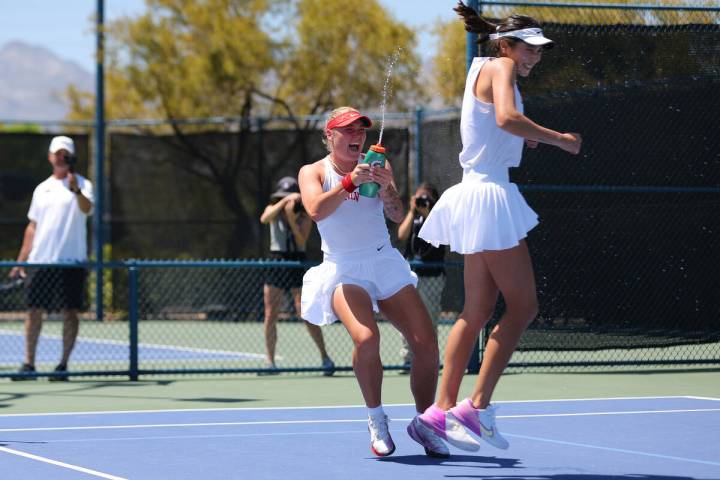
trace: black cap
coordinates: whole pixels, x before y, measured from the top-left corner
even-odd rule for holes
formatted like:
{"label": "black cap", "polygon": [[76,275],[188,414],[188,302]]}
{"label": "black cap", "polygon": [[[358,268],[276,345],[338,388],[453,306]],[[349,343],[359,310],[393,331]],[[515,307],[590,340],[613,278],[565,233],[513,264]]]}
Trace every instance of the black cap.
{"label": "black cap", "polygon": [[282,177],[277,183],[276,190],[271,196],[271,198],[282,198],[292,193],[299,193],[300,191],[299,186],[297,180],[293,177]]}

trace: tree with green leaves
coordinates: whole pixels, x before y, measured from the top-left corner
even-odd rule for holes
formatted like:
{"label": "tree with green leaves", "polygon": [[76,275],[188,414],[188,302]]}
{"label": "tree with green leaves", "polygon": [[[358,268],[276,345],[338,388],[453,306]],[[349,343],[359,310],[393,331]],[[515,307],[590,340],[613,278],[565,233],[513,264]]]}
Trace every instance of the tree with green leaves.
{"label": "tree with green leaves", "polygon": [[[145,133],[172,133],[162,137],[182,154],[171,160],[176,167],[219,190],[223,203],[235,218],[237,237],[224,254],[234,256],[258,214],[255,199],[246,198],[247,192],[257,190],[258,185],[248,185],[242,173],[256,157],[247,154],[249,149],[259,147],[250,143],[250,132],[258,127],[256,118],[281,116],[289,119],[297,138],[287,149],[286,156],[301,156],[304,162],[310,161],[305,147],[309,134],[316,131],[318,120],[300,122],[298,116],[322,113],[347,103],[364,109],[380,106],[389,58],[399,49],[402,53],[394,69],[392,81],[394,93],[388,100],[389,108],[402,108],[403,99],[420,95],[421,88],[418,83],[419,59],[413,51],[415,40],[414,32],[395,19],[375,0],[355,1],[349,15],[347,3],[318,0],[204,0],[146,0],[147,10],[140,17],[123,19],[107,26],[106,89],[107,118],[150,118],[166,120],[167,128],[144,128]],[[194,142],[194,134],[224,127],[185,123],[184,118],[231,117],[239,120],[224,126],[230,132],[227,145]],[[72,119],[90,119],[94,109],[92,95],[71,88]],[[263,171],[264,187],[267,193],[278,172]]]}
{"label": "tree with green leaves", "polygon": [[438,39],[438,48],[436,53],[432,58],[432,75],[433,87],[445,103],[449,105],[460,106],[462,99],[463,86],[465,82],[466,72],[465,52],[466,46],[466,34],[462,23],[458,20],[439,22],[435,27],[433,32]]}

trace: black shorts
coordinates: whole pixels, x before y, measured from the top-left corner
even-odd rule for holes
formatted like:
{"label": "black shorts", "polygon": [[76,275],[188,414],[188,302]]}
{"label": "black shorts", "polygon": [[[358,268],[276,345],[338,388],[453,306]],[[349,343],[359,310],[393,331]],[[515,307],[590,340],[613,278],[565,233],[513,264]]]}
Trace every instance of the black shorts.
{"label": "black shorts", "polygon": [[82,310],[85,306],[85,286],[87,273],[85,268],[40,268],[28,270],[28,281],[27,302],[29,308],[45,309],[49,311],[54,311],[64,309],[73,309]]}
{"label": "black shorts", "polygon": [[[273,267],[265,269],[265,276],[264,283],[282,289],[301,288],[303,283],[303,277],[306,270],[302,268],[284,266],[282,267]],[[285,253],[286,252],[270,252],[269,258],[273,260],[298,261],[305,261],[307,257],[304,252]]]}

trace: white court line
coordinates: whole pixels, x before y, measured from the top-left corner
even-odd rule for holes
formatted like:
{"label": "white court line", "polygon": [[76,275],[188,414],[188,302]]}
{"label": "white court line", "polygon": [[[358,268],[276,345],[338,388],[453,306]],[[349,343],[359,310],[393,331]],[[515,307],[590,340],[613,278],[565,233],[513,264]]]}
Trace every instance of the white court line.
{"label": "white court line", "polygon": [[[65,439],[48,441],[47,443],[57,444],[58,443],[80,443],[134,441],[173,440],[198,439],[231,438],[262,437],[287,436],[322,435],[355,434],[368,434],[367,429],[358,429],[356,430],[311,431],[292,432],[256,433],[232,434],[213,434],[191,435],[167,435],[145,436],[134,437],[100,438],[99,437],[93,438],[87,437],[80,439]],[[400,427],[396,429],[389,429],[394,433],[405,432],[405,427]]]}
{"label": "white court line", "polygon": [[705,409],[686,409],[664,410],[625,411],[603,412],[564,413],[546,414],[534,414],[512,415],[498,415],[497,418],[522,418],[545,417],[561,417],[584,416],[615,415],[647,414],[670,413],[681,413],[704,412],[709,412],[720,411],[720,408],[707,408]]}
{"label": "white court line", "polygon": [[[86,442],[97,442],[138,441],[161,440],[225,438],[286,436],[317,435],[331,435],[355,433],[362,433],[366,430],[346,430],[344,431],[325,431],[291,432],[233,434],[187,435],[173,435],[134,437],[111,438],[91,438],[60,440],[51,441],[51,443]],[[634,450],[616,448],[580,443],[563,441],[538,437],[506,433],[505,436],[549,443],[628,454],[643,456],[708,465],[720,466],[720,463],[683,457],[658,454]],[[292,422],[257,422],[260,423],[316,423],[365,422],[365,420],[347,420],[343,421],[314,421]],[[394,419],[398,421],[408,421],[411,419]]]}
{"label": "white court line", "polygon": [[[151,424],[88,426],[44,427],[16,428],[1,428],[0,432],[25,432],[48,431],[72,431],[128,429],[159,428],[211,427],[220,426],[274,425],[319,424],[348,423],[365,423],[368,419],[333,419],[331,420],[288,420],[266,421],[220,422],[182,423]],[[527,418],[550,417],[583,416],[648,414],[671,413],[713,412],[720,411],[720,407],[715,409],[656,410],[638,411],[596,412],[574,413],[546,414],[500,415],[496,418]],[[409,421],[413,418],[390,418],[394,421]]]}
{"label": "white court line", "polygon": [[46,463],[81,472],[91,475],[110,480],[127,480],[127,479],[82,467],[62,462],[20,451],[4,447],[0,447],[0,451],[19,456]]}
{"label": "white court line", "polygon": [[587,448],[627,454],[645,456],[670,460],[675,460],[693,463],[705,464],[706,465],[720,466],[720,463],[695,459],[651,453],[633,450],[599,446],[588,444],[563,441],[538,437],[514,434],[505,433],[506,436],[562,445]]}
{"label": "white court line", "polygon": [[[232,426],[261,425],[283,425],[306,424],[323,424],[346,423],[367,423],[367,419],[335,419],[333,420],[293,420],[271,421],[222,422],[185,423],[165,424],[148,424],[126,425],[86,426],[64,427],[41,427],[0,429],[0,432],[25,432],[48,431],[72,431],[95,430],[133,429],[154,428],[172,428],[201,427]],[[409,421],[412,419],[392,419],[398,421]]]}
{"label": "white court line", "polygon": [[704,400],[716,401],[720,401],[720,398],[709,397],[699,396],[688,396],[687,398],[693,399]]}
{"label": "white court line", "polygon": [[[354,405],[297,406],[265,407],[202,408],[139,410],[84,411],[80,412],[60,412],[34,413],[0,414],[0,418],[26,416],[56,416],[79,415],[129,414],[138,413],[163,413],[184,412],[257,411],[304,410],[359,408],[366,409],[366,405]],[[570,402],[600,401],[611,400],[643,400],[666,399],[706,399],[702,397],[680,396],[649,396],[647,397],[617,397],[595,398],[555,399],[521,400],[509,400],[493,401],[494,404],[537,403]],[[415,407],[410,403],[400,403],[398,404],[383,404],[384,407]],[[712,398],[706,398],[710,400],[717,400]]]}
{"label": "white court line", "polygon": [[619,400],[643,400],[664,399],[703,398],[701,397],[694,397],[683,395],[673,395],[671,396],[636,396],[614,397],[596,397],[580,398],[558,399],[532,400],[521,400],[493,401],[492,404],[499,403],[531,403],[554,402],[576,402],[599,401],[603,401],[610,400],[614,401]]}

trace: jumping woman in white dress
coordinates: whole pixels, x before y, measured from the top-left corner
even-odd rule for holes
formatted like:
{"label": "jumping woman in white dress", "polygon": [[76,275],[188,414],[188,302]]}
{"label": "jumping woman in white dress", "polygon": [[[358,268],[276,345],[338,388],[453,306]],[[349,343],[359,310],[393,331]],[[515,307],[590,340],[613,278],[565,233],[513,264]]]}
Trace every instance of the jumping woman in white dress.
{"label": "jumping woman in white dress", "polygon": [[[410,383],[418,414],[432,405],[437,383],[439,354],[435,331],[427,311],[416,289],[417,278],[402,255],[391,245],[385,217],[398,224],[404,219],[404,210],[393,180],[393,172],[388,162],[385,168],[360,163],[367,130],[372,121],[352,107],[341,107],[331,112],[324,130],[324,141],[330,152],[325,158],[303,167],[299,174],[301,197],[307,213],[317,224],[322,241],[323,263],[309,270],[304,276],[301,298],[302,318],[316,325],[325,325],[340,319],[354,342],[352,359],[354,371],[367,407],[372,452],[379,456],[390,455],[395,449],[381,401],[383,370],[380,355],[380,335],[374,314],[379,309],[407,340],[414,355]],[[432,430],[422,425],[416,416],[407,428],[409,435],[424,447],[428,456],[447,458],[449,449]],[[373,181],[381,185],[378,196],[371,198],[359,195],[358,185]]]}
{"label": "jumping woman in white dress", "polygon": [[[437,400],[419,419],[450,443],[467,450],[476,450],[479,446],[464,428],[498,448],[508,448],[508,442],[500,435],[495,424],[495,410],[490,401],[496,385],[523,333],[536,315],[538,308],[533,270],[525,238],[527,234],[538,222],[536,214],[526,203],[515,184],[509,182],[508,168],[520,165],[523,142],[533,149],[540,143],[553,145],[573,154],[580,151],[581,137],[575,133],[560,133],[538,125],[523,114],[522,99],[515,82],[517,75],[527,77],[553,42],[544,36],[537,21],[527,16],[512,15],[496,26],[479,16],[476,11],[459,2],[454,9],[464,20],[466,30],[480,34],[479,42],[490,40],[497,53],[495,58],[475,57],[468,73],[461,112],[461,136],[463,147],[458,159],[463,170],[462,182],[448,189],[437,202],[418,235],[432,245],[447,244],[451,250],[464,255],[464,276],[465,296],[464,309],[449,334],[444,360],[444,368]],[[503,295],[507,309],[488,340],[478,378],[470,397],[457,404],[459,388],[475,342],[481,330],[492,316],[499,293]]]}

